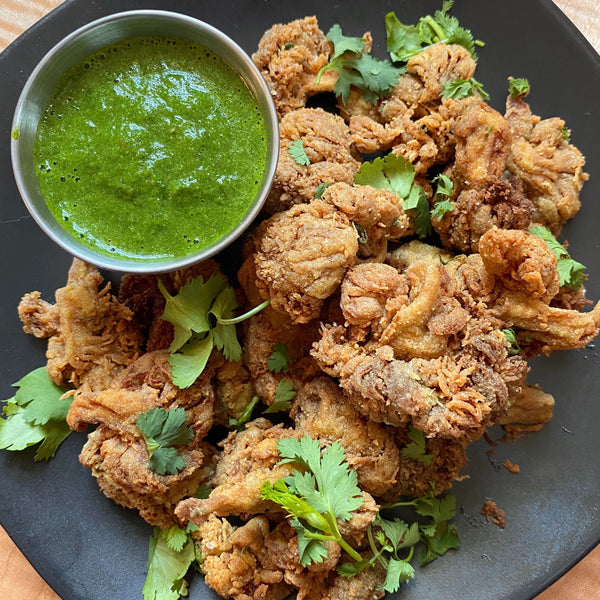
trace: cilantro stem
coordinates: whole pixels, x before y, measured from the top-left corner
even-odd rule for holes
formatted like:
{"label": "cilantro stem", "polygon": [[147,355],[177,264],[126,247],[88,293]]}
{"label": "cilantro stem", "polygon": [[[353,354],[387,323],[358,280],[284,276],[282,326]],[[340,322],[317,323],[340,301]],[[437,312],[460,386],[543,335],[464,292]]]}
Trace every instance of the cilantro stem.
{"label": "cilantro stem", "polygon": [[334,541],[354,559],[355,561],[360,562],[363,560],[362,556],[343,539],[336,525],[335,528],[331,528],[331,525],[328,518],[327,520],[331,533],[318,533],[307,529],[304,534],[307,538],[316,539],[324,541]]}
{"label": "cilantro stem", "polygon": [[432,29],[435,33],[436,37],[436,42],[441,42],[439,41],[445,42],[447,38],[446,33],[442,27],[440,27],[433,17],[430,15],[425,16],[422,20],[427,23]]}
{"label": "cilantro stem", "polygon": [[229,319],[225,319],[217,318],[217,323],[224,325],[236,324],[241,322],[247,319],[256,314],[265,308],[271,303],[269,298],[262,303],[243,314],[239,316]]}

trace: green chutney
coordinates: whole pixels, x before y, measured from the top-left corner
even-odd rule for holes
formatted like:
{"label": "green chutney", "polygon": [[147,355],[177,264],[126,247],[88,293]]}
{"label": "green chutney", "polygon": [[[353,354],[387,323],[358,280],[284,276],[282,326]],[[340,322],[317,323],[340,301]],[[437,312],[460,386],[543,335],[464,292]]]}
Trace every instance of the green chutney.
{"label": "green chutney", "polygon": [[42,193],[53,216],[84,244],[100,253],[142,261],[185,257],[215,243],[239,223],[256,197],[261,184],[267,156],[266,126],[253,95],[236,71],[206,47],[181,39],[157,37],[138,37],[109,46],[71,68],[61,79],[56,93],[41,119],[34,151]]}

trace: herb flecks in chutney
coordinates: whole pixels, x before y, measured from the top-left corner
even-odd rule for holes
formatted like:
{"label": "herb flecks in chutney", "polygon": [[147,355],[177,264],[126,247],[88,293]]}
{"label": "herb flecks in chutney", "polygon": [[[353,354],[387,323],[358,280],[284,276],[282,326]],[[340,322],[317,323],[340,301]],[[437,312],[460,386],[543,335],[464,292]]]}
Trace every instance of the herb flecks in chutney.
{"label": "herb flecks in chutney", "polygon": [[63,226],[88,246],[104,254],[143,259],[183,257],[212,244],[237,225],[251,205],[260,186],[266,160],[266,128],[252,93],[234,70],[206,47],[184,40],[159,37],[139,37],[107,47],[70,69],[63,77],[39,127],[35,153],[41,188],[50,209]]}

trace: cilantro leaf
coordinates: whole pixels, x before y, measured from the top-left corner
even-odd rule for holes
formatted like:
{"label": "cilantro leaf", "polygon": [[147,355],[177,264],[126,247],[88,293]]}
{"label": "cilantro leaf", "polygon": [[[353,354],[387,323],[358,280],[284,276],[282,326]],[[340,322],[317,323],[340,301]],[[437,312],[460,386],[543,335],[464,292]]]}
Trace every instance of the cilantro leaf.
{"label": "cilantro leaf", "polygon": [[502,330],[502,334],[503,333],[507,341],[510,345],[508,352],[509,355],[514,355],[518,354],[521,350],[517,339],[514,330],[508,328]]}
{"label": "cilantro leaf", "polygon": [[442,99],[459,99],[472,96],[477,92],[481,97],[482,99],[486,101],[490,99],[489,95],[484,89],[482,84],[473,77],[468,80],[460,79],[453,81],[446,82],[443,87],[441,94]]}
{"label": "cilantro leaf", "polygon": [[322,563],[328,554],[325,541],[308,536],[312,533],[309,528],[303,527],[297,519],[292,519],[291,524],[297,530],[298,549],[300,556],[300,562],[301,566],[305,567],[313,563]]}
{"label": "cilantro leaf", "polygon": [[390,153],[384,157],[378,157],[371,162],[366,161],[362,163],[359,172],[354,175],[354,183],[361,185],[369,185],[376,189],[387,189],[399,195],[403,200],[402,206],[405,211],[413,211],[417,233],[422,239],[432,232],[429,207],[425,193],[422,187],[414,183],[415,173],[413,165],[402,156]]}
{"label": "cilantro leaf", "polygon": [[263,413],[274,413],[286,411],[291,408],[291,401],[296,395],[293,383],[290,379],[284,378],[279,382],[273,402]]}
{"label": "cilantro leaf", "polygon": [[482,46],[483,42],[474,39],[470,31],[460,26],[458,19],[448,14],[454,2],[446,0],[442,6],[442,10],[435,11],[434,15],[428,15],[419,19],[416,25],[404,25],[397,18],[394,12],[388,13],[385,18],[385,25],[387,37],[387,49],[393,61],[398,62],[406,62],[427,47],[436,43],[457,44],[462,46],[470,52],[474,60],[478,60],[474,46]]}
{"label": "cilantro leaf", "polygon": [[452,180],[447,175],[440,174],[433,179],[432,183],[437,183],[437,187],[434,199],[434,207],[430,210],[431,217],[439,220],[447,213],[453,211],[455,207],[453,202],[449,200],[453,190],[454,184]]}
{"label": "cilantro leaf", "polygon": [[154,472],[160,475],[169,474],[176,474],[185,468],[185,462],[174,446],[184,445],[193,438],[193,429],[187,426],[185,421],[186,417],[184,408],[177,408],[169,410],[162,408],[153,408],[139,415],[136,422],[138,428],[145,440],[149,455],[149,468]]}
{"label": "cilantro leaf", "polygon": [[168,547],[175,552],[181,552],[187,541],[188,537],[185,531],[179,527],[174,525],[166,530],[166,539]]}
{"label": "cilantro leaf", "polygon": [[237,306],[237,301],[235,296],[235,292],[231,286],[227,286],[220,293],[215,300],[210,310],[210,314],[217,318],[217,324],[212,330],[214,345],[218,350],[222,350],[226,359],[230,361],[238,361],[241,359],[242,349],[237,337],[236,329],[234,324],[225,324],[221,322],[222,320],[231,319]]}
{"label": "cilantro leaf", "polygon": [[403,210],[412,211],[415,217],[415,225],[417,234],[420,238],[424,238],[432,233],[431,217],[430,213],[429,206],[425,192],[421,186],[416,185],[411,188],[409,196],[403,201]]}
{"label": "cilantro leaf", "polygon": [[413,56],[422,51],[423,40],[417,26],[413,25],[404,25],[396,16],[393,11],[385,15],[386,43],[387,49],[393,61],[398,62],[406,62]]}
{"label": "cilantro leaf", "polygon": [[414,578],[415,574],[414,569],[410,563],[404,560],[400,560],[390,557],[387,569],[385,582],[381,588],[390,593],[398,591],[401,583],[405,583]]}
{"label": "cilantro leaf", "polygon": [[433,455],[426,453],[426,443],[425,436],[422,431],[416,429],[411,426],[408,432],[408,436],[411,442],[401,450],[401,454],[406,457],[413,459],[425,465],[430,465],[433,460]]}
{"label": "cilantro leaf", "polygon": [[334,24],[327,33],[327,39],[332,42],[334,49],[332,59],[338,58],[348,52],[355,54],[362,54],[364,47],[364,38],[352,37],[344,36],[341,28],[339,24]]}
{"label": "cilantro leaf", "polygon": [[[179,550],[173,547],[174,543],[174,534],[170,531],[174,528],[166,529],[154,528],[153,535],[150,539],[147,567],[148,571],[143,590],[144,600],[179,600],[180,596],[187,595],[187,583],[184,578],[196,557],[193,540],[188,537]],[[177,540],[181,541],[180,534],[176,534]]]}
{"label": "cilantro leaf", "polygon": [[431,211],[431,217],[435,219],[440,220],[446,213],[451,212],[456,208],[453,202],[446,198],[442,200],[438,200]]}
{"label": "cilantro leaf", "polygon": [[329,183],[320,183],[317,187],[315,191],[315,199],[321,199],[326,189],[332,185]]}
{"label": "cilantro leaf", "polygon": [[528,95],[530,91],[530,84],[526,78],[515,78],[509,77],[509,93],[512,98],[521,98]]}
{"label": "cilantro leaf", "polygon": [[172,382],[181,389],[187,388],[193,384],[203,371],[207,363],[213,348],[213,341],[212,332],[203,338],[194,337],[183,346],[180,352],[170,355],[168,361],[171,367]]}
{"label": "cilantro leaf", "polygon": [[289,370],[290,361],[289,350],[286,344],[277,343],[273,346],[273,350],[267,361],[267,368],[271,371],[275,373],[283,372],[287,373]]}
{"label": "cilantro leaf", "polygon": [[348,37],[343,35],[339,25],[335,23],[329,31],[326,37],[334,45],[334,51],[330,62],[322,68],[317,77],[318,83],[323,72],[327,70],[335,70],[338,74],[334,90],[336,96],[341,98],[345,106],[353,86],[360,90],[366,101],[375,104],[379,99],[389,96],[398,81],[400,75],[404,70],[392,65],[386,60],[379,60],[364,52],[364,41],[360,38]]}
{"label": "cilantro leaf", "polygon": [[543,239],[549,248],[555,255],[557,259],[557,268],[559,275],[559,282],[560,286],[566,286],[572,289],[580,289],[586,277],[584,273],[586,267],[582,264],[572,259],[565,247],[556,240],[552,234],[546,227],[540,225],[536,225],[529,228],[529,232]]}
{"label": "cilantro leaf", "polygon": [[310,161],[306,153],[301,139],[297,139],[288,144],[288,152],[290,156],[294,159],[297,164],[306,166],[310,165]]}
{"label": "cilantro leaf", "polygon": [[66,417],[72,401],[72,396],[62,398],[69,389],[55,385],[50,378],[44,366],[34,370],[13,385],[18,388],[13,398],[7,400],[0,418],[0,449],[19,451],[40,443],[33,460],[48,460],[54,456],[59,446],[72,431],[66,423]]}
{"label": "cilantro leaf", "polygon": [[67,392],[68,388],[56,385],[49,377],[46,367],[40,367],[27,374],[12,386],[18,388],[15,394],[16,403],[20,406],[27,406],[26,417],[27,421],[37,425],[43,425],[51,421],[65,421],[72,399],[61,400],[62,396]]}
{"label": "cilantro leaf", "polygon": [[208,312],[214,300],[227,285],[225,278],[219,275],[213,275],[205,283],[201,276],[194,279],[181,288],[176,296],[171,296],[159,279],[158,284],[159,288],[166,300],[165,308],[161,318],[168,321],[174,325],[175,331],[174,339],[169,348],[170,353],[178,350],[192,336],[192,332],[201,333],[209,331],[210,327]]}

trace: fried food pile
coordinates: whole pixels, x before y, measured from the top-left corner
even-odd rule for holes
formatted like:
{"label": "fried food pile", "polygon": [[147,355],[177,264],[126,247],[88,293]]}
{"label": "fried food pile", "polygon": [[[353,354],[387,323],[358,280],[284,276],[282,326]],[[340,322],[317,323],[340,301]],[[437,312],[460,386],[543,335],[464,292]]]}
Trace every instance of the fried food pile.
{"label": "fried food pile", "polygon": [[[281,123],[280,163],[261,223],[247,238],[238,275],[240,300],[250,309],[268,298],[270,305],[237,327],[243,350],[241,361],[231,362],[214,349],[202,374],[190,388],[178,389],[172,381],[168,358],[174,327],[161,317],[166,303],[153,275],[125,275],[116,297],[94,267],[75,259],[66,286],[56,292],[56,304],[46,303],[36,291],[24,297],[18,310],[27,332],[48,340],[48,369],[53,381],[76,388],[67,423],[80,432],[93,425],[79,460],[92,471],[104,493],[123,506],[136,509],[149,524],[163,528],[192,521],[207,584],[225,598],[276,600],[297,592],[299,599],[379,599],[385,574],[377,564],[350,579],[336,574],[342,548],[329,541],[326,560],[304,567],[299,563],[298,538],[281,507],[261,497],[260,485],[289,476],[294,464],[279,464],[278,440],[309,435],[324,446],[339,441],[364,493],[364,505],[340,528],[352,547],[368,555],[366,531],[382,503],[450,488],[466,463],[466,447],[494,424],[544,425],[552,416],[553,397],[527,382],[527,358],[587,345],[599,332],[600,303],[589,309],[584,292],[561,285],[556,256],[544,241],[527,230],[541,224],[556,235],[579,208],[579,193],[586,178],[583,155],[563,136],[564,121],[536,117],[522,97],[508,97],[504,116],[492,108],[477,94],[461,99],[442,99],[443,83],[473,77],[476,63],[463,47],[437,43],[411,58],[390,96],[372,105],[355,88],[336,114],[307,106],[310,98],[334,90],[337,72],[318,73],[331,59],[332,47],[312,16],[267,30],[253,58],[271,89]],[[353,183],[365,153],[397,153],[410,162],[430,204],[434,206],[433,173],[451,178],[453,209],[431,221],[439,244],[416,239],[415,215],[396,192]],[[194,437],[179,449],[186,467],[175,475],[159,475],[149,469],[147,447],[135,421],[142,412],[154,407],[183,408]],[[232,419],[238,419],[254,395],[270,407],[283,378],[290,379],[296,392],[288,418],[279,423],[259,416],[241,430],[224,430]],[[194,278],[220,273],[220,265],[212,260],[160,278],[172,295]],[[428,465],[402,454],[412,428],[423,432],[431,461]],[[275,372],[268,363],[276,345],[286,345],[290,358],[289,372]],[[300,164],[289,154],[289,145],[300,138],[310,164]],[[208,498],[195,497],[200,483],[210,487]],[[507,339],[506,330],[513,330],[518,348]]]}

